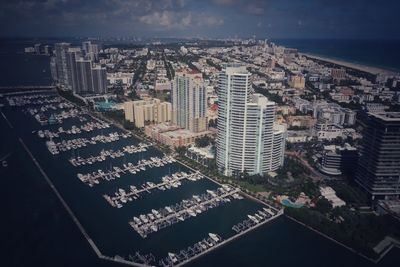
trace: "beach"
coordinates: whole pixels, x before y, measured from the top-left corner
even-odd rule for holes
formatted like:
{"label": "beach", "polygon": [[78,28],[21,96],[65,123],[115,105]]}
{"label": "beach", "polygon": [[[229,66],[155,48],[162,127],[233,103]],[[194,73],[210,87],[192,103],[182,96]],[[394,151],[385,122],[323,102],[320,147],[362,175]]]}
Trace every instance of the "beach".
{"label": "beach", "polygon": [[379,74],[394,75],[399,75],[399,72],[395,72],[395,71],[382,68],[369,66],[361,64],[346,61],[342,60],[319,56],[313,54],[307,53],[299,53],[299,55],[301,55],[306,56],[310,58],[324,61],[332,63],[346,67],[351,68],[370,73],[375,75]]}

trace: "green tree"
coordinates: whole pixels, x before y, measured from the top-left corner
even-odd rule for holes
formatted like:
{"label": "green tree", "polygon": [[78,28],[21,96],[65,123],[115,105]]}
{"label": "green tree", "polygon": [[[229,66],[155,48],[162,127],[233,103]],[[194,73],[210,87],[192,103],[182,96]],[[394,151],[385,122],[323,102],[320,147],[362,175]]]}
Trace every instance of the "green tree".
{"label": "green tree", "polygon": [[315,209],[320,212],[325,214],[332,210],[332,205],[325,197],[321,197],[316,204],[316,205]]}
{"label": "green tree", "polygon": [[195,141],[195,145],[198,147],[205,147],[209,145],[210,145],[211,139],[209,136],[202,136],[204,137],[196,138]]}

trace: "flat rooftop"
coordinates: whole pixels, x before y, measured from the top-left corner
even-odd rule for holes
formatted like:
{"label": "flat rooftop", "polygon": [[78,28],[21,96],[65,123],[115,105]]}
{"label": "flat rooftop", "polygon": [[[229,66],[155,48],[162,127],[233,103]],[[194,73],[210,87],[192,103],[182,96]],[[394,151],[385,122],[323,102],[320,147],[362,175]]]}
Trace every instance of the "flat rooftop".
{"label": "flat rooftop", "polygon": [[400,112],[381,112],[379,113],[367,113],[370,115],[377,118],[385,121],[400,122]]}

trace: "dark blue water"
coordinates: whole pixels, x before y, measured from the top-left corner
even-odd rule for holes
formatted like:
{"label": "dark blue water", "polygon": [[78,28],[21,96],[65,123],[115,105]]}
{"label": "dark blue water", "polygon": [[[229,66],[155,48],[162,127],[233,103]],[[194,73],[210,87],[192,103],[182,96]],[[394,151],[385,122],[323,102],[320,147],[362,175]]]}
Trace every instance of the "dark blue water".
{"label": "dark blue water", "polygon": [[49,63],[49,56],[32,54],[24,54],[24,48],[34,44],[30,42],[26,42],[6,40],[0,40],[0,71],[1,77],[0,82],[0,86],[15,86],[22,85],[20,86],[31,85],[49,85],[52,83]]}
{"label": "dark blue water", "polygon": [[287,47],[296,48],[301,52],[324,56],[334,59],[338,59],[355,63],[363,64],[375,67],[379,67],[391,70],[400,70],[400,55],[399,50],[400,44],[400,40],[354,40],[332,39],[277,39],[272,41],[277,44]]}

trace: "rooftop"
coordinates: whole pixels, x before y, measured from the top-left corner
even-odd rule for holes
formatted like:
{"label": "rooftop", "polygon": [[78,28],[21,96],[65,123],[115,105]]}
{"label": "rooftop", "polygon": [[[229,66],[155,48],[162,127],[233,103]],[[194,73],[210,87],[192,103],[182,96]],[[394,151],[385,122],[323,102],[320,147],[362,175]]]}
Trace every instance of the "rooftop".
{"label": "rooftop", "polygon": [[386,121],[396,122],[400,122],[400,112],[382,112],[378,113],[367,113],[370,115],[376,118]]}

